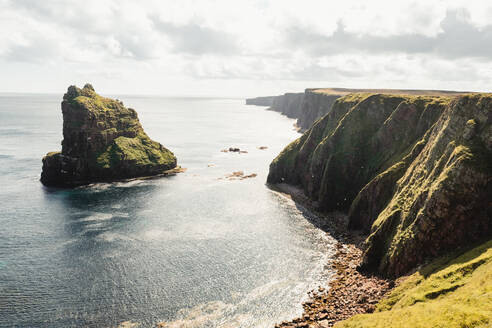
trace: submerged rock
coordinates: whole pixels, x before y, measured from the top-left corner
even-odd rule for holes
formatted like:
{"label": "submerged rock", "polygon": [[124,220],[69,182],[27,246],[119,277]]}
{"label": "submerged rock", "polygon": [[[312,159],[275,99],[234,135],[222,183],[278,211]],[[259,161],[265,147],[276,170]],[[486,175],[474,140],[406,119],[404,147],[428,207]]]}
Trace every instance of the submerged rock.
{"label": "submerged rock", "polygon": [[40,181],[47,186],[71,187],[95,182],[116,180],[147,176],[158,175],[176,167],[176,158],[173,153],[157,142],[150,139],[143,130],[135,110],[130,108],[126,108],[121,101],[103,97],[97,94],[91,84],[87,84],[81,89],[71,85],[62,100],[63,126],[62,152],[49,152],[43,159],[43,167]]}
{"label": "submerged rock", "polygon": [[242,171],[236,171],[231,174],[226,175],[226,178],[229,180],[242,180],[251,178],[255,178],[257,175],[256,173],[252,173],[247,175]]}
{"label": "submerged rock", "polygon": [[240,148],[234,147],[229,147],[231,148],[221,150],[221,152],[225,152],[226,153],[230,152],[239,153],[241,154],[248,153],[248,151],[242,150]]}

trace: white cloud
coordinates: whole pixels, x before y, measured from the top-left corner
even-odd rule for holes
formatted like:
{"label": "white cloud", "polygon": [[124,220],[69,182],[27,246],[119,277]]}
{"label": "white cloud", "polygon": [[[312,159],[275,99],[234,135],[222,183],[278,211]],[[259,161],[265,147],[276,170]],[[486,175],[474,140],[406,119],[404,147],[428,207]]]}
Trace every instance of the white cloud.
{"label": "white cloud", "polygon": [[485,90],[492,81],[492,4],[481,0],[339,1],[259,1],[192,0],[172,1],[88,0],[84,1],[36,0],[0,0],[0,69],[3,75],[0,81],[0,91],[41,91],[62,92],[68,84],[91,82],[100,90],[107,93],[213,94],[217,95],[268,94],[283,91],[296,91],[315,86],[445,88]]}

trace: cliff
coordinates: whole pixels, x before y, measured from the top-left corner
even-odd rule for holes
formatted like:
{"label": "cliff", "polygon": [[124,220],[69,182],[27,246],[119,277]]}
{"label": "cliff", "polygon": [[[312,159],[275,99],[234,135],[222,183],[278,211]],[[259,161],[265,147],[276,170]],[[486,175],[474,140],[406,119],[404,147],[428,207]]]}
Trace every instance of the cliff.
{"label": "cliff", "polygon": [[492,126],[492,95],[450,95],[434,94],[424,95],[356,93],[346,95],[335,102],[328,114],[314,124],[303,136],[286,147],[270,166],[268,182],[273,184],[283,182],[301,187],[320,211],[342,210],[349,212],[349,228],[367,231],[362,268],[379,271],[383,275],[394,277],[405,273],[428,259],[492,236],[492,204],[490,198],[492,191]]}
{"label": "cliff", "polygon": [[321,92],[315,89],[306,89],[303,100],[301,104],[300,114],[298,115],[298,119],[296,125],[303,131],[309,129],[313,124],[316,121],[328,113],[329,113],[335,101],[343,95],[337,93],[335,94],[329,94]]}
{"label": "cliff", "polygon": [[336,88],[317,88],[315,89],[306,89],[304,93],[288,93],[279,96],[259,97],[246,99],[246,105],[270,106],[270,110],[276,111],[288,117],[297,119],[296,125],[300,131],[305,131],[311,127],[313,123],[325,115],[329,113],[336,99],[343,96],[353,93],[370,93],[399,94],[429,96],[455,96],[469,94],[469,92],[461,92],[438,90],[410,90],[388,89],[358,89]]}
{"label": "cliff", "polygon": [[251,105],[270,106],[269,109],[280,113],[290,118],[297,118],[296,126],[302,131],[306,130],[318,119],[329,112],[333,103],[340,95],[328,94],[321,93],[314,89],[306,89],[305,93],[288,93],[279,96],[265,97],[246,99],[246,104]]}
{"label": "cliff", "polygon": [[280,113],[290,118],[297,118],[301,115],[302,107],[301,107],[304,97],[304,93],[287,93],[280,96],[275,97],[271,106],[269,109]]}
{"label": "cliff", "polygon": [[99,181],[107,181],[160,174],[167,170],[176,167],[176,159],[172,152],[165,148],[161,144],[150,139],[143,130],[135,110],[125,107],[121,101],[110,99],[98,95],[90,84],[86,84],[81,90],[75,86],[70,86],[61,103],[63,118],[63,131],[62,152],[49,152],[42,160],[43,164],[41,182],[46,185],[51,186],[71,187]]}
{"label": "cliff", "polygon": [[246,105],[266,106],[272,106],[274,99],[278,96],[267,96],[263,97],[258,97],[246,99]]}

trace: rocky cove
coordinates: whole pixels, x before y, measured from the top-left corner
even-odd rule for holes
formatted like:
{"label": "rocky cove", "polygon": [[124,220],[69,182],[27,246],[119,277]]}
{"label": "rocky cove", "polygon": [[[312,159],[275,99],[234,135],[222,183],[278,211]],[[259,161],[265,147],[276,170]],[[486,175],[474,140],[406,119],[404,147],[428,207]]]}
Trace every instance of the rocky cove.
{"label": "rocky cove", "polygon": [[[314,124],[297,140],[286,147],[270,165],[268,183],[292,195],[294,199],[318,213],[324,226],[340,240],[338,258],[334,264],[338,273],[328,290],[314,291],[310,301],[304,304],[304,317],[278,325],[285,327],[384,327],[390,321],[394,327],[463,327],[487,327],[492,317],[492,300],[489,294],[492,278],[492,253],[490,246],[492,231],[492,126],[492,97],[488,94],[472,94],[437,91],[402,90],[369,90],[309,89],[303,94],[289,94],[273,98],[270,109],[298,118],[298,123],[309,117]],[[345,220],[333,220],[333,210],[346,213]]]}

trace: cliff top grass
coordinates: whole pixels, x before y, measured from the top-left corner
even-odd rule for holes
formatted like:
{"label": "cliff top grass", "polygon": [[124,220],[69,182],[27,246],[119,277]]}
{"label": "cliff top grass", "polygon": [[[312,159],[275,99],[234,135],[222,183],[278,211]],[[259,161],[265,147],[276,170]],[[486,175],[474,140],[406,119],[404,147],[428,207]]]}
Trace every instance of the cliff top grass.
{"label": "cliff top grass", "polygon": [[454,328],[489,327],[492,323],[492,239],[475,248],[461,255],[450,255],[436,260],[410,276],[377,305],[376,313],[358,315],[334,325],[337,328],[380,328],[390,327],[398,328],[407,327],[439,327]]}
{"label": "cliff top grass", "polygon": [[122,102],[118,100],[103,97],[97,94],[91,84],[87,84],[81,89],[75,86],[70,86],[67,92],[64,96],[64,100],[70,102],[71,106],[84,108],[90,111],[97,112],[105,112],[113,110],[124,111],[130,111],[129,109],[125,108]]}
{"label": "cliff top grass", "polygon": [[330,95],[338,95],[342,96],[347,95],[353,93],[359,93],[382,94],[404,95],[425,96],[436,96],[453,97],[471,94],[474,92],[460,91],[434,90],[417,90],[407,89],[409,90],[401,89],[361,89],[339,88],[321,88],[317,89],[307,89],[314,93]]}

